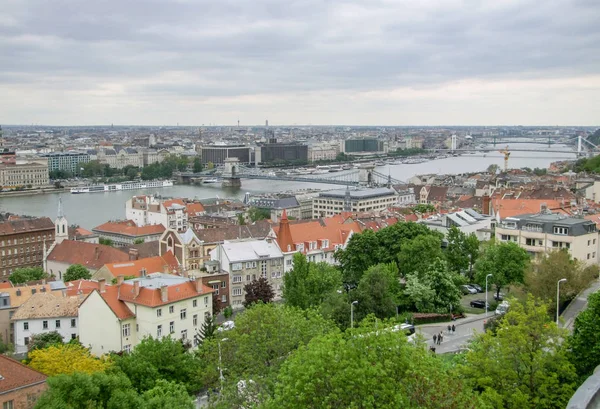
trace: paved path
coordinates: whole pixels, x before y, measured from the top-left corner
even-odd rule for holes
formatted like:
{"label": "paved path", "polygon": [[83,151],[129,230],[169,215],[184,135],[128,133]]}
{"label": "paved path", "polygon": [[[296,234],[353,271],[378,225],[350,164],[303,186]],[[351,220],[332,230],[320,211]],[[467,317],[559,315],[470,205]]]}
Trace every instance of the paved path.
{"label": "paved path", "polygon": [[595,280],[587,289],[583,291],[574,299],[571,302],[563,312],[561,316],[563,319],[560,325],[564,328],[571,330],[573,329],[574,322],[577,315],[587,307],[587,299],[589,295],[599,290],[600,288],[600,280]]}
{"label": "paved path", "polygon": [[[482,333],[485,319],[485,314],[474,315],[451,322],[450,325],[454,324],[456,331],[448,333],[447,322],[441,323],[421,325],[417,327],[417,333],[423,336],[428,347],[433,346],[436,348],[436,353],[446,353],[458,351],[465,346],[475,333]],[[443,332],[443,342],[439,345],[433,344],[433,335],[438,333]],[[493,317],[493,313],[490,313],[488,318]]]}

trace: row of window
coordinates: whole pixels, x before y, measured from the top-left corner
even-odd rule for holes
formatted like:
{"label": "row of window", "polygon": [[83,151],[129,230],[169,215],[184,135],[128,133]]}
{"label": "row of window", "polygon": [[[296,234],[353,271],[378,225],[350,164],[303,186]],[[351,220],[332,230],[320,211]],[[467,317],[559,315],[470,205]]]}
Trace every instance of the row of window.
{"label": "row of window", "polygon": [[[24,345],[29,345],[30,341],[30,337],[24,337]],[[77,335],[74,333],[71,334],[71,339],[73,340],[77,338]]]}
{"label": "row of window", "polygon": [[[28,263],[33,261],[37,261],[38,258],[36,254],[30,257],[29,255],[26,257],[21,257],[19,263],[19,258],[16,256],[12,256],[11,258],[7,258],[10,256],[5,256],[7,257],[2,260],[2,265],[3,267],[8,266],[10,266],[14,264],[16,265],[20,265],[24,263]],[[39,261],[40,259],[41,262],[42,258],[40,254]]]}
{"label": "row of window", "polygon": [[0,246],[5,246],[5,245],[9,246],[14,245],[28,243],[37,241],[38,242],[48,239],[49,240],[53,240],[53,238],[52,234],[45,234],[41,235],[37,235],[37,239],[36,241],[36,236],[27,236],[24,238],[23,237],[19,238],[12,239],[0,240]]}
{"label": "row of window", "polygon": [[[186,310],[185,308],[180,310],[180,315],[181,319],[185,319],[186,314]],[[175,312],[175,307],[174,305],[170,305],[168,310],[171,315]],[[192,303],[192,308],[196,308],[198,304],[198,300],[193,298]],[[157,308],[156,313],[157,317],[161,317],[162,315],[162,308]],[[208,307],[208,295],[202,298],[204,298],[204,305]],[[222,283],[223,287],[225,287],[227,282],[223,281]]]}
{"label": "row of window", "polygon": [[[49,329],[49,321],[45,319],[42,323],[43,329]],[[29,328],[29,322],[25,321],[24,323],[23,321],[23,330],[28,332]],[[55,320],[55,329],[60,329],[61,327],[61,320]],[[71,328],[76,328],[76,320],[77,319],[73,318],[70,320]]]}

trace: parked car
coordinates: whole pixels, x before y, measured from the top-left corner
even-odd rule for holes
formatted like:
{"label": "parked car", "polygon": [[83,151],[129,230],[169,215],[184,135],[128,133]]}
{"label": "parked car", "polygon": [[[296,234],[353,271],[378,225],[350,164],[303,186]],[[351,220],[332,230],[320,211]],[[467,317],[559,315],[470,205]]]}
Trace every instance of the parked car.
{"label": "parked car", "polygon": [[222,325],[217,328],[217,331],[221,332],[223,331],[227,331],[232,329],[235,328],[235,324],[234,321],[224,321]]}
{"label": "parked car", "polygon": [[497,301],[503,301],[504,297],[504,294],[502,293],[498,293],[500,294],[494,294],[494,299]]}
{"label": "parked car", "polygon": [[473,308],[485,308],[486,302],[485,304],[485,300],[474,300],[470,302],[470,306]]}
{"label": "parked car", "polygon": [[477,290],[469,285],[462,285],[461,288],[461,292],[462,290],[463,294],[477,294]]}
{"label": "parked car", "polygon": [[498,305],[496,311],[495,309],[495,314],[497,315],[501,315],[506,313],[507,312],[509,308],[509,304],[507,301],[503,301],[502,303]]}
{"label": "parked car", "polygon": [[483,289],[480,285],[476,284],[470,284],[468,285],[476,289],[478,293],[483,293],[484,291]]}

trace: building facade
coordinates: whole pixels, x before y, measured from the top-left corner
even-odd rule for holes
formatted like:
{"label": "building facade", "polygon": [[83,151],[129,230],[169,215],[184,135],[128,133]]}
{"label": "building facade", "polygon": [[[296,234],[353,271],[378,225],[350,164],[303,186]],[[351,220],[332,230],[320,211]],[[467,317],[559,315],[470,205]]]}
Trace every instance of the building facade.
{"label": "building facade", "polygon": [[360,212],[364,212],[383,211],[395,205],[397,201],[397,196],[394,190],[386,188],[376,188],[372,189],[357,190],[343,189],[324,192],[319,193],[319,196],[313,199],[313,218],[317,218],[330,217],[346,211],[355,213]]}
{"label": "building facade", "polygon": [[0,404],[3,409],[33,409],[37,401],[43,393],[47,390],[46,375],[34,370],[23,364],[13,359],[0,354],[0,369],[2,377],[0,383]]}
{"label": "building facade", "polygon": [[230,158],[234,157],[238,159],[241,164],[252,164],[253,148],[249,146],[241,145],[203,145],[196,148],[197,151],[202,163],[205,165],[209,163],[218,164],[223,164],[226,158]]}
{"label": "building facade", "polygon": [[295,143],[266,143],[257,147],[256,158],[256,163],[284,163],[282,162],[291,163],[308,163],[308,146],[306,145]]}
{"label": "building facade", "polygon": [[363,139],[349,139],[344,142],[344,152],[349,154],[353,153],[370,152],[384,152],[384,142],[374,138],[365,138]]}
{"label": "building facade", "polygon": [[42,292],[51,292],[51,287],[47,284],[39,284],[33,285],[15,287],[11,287],[0,289],[0,336],[3,342],[14,344],[14,324],[12,320],[14,314],[20,306],[24,304],[32,295]]}
{"label": "building facade", "polygon": [[144,196],[134,196],[126,202],[126,219],[135,222],[136,226],[141,226],[161,224],[167,229],[174,229],[180,232],[186,231],[188,227],[188,215],[186,203],[181,199],[162,200],[152,196],[142,195]]}
{"label": "building facade", "polygon": [[90,154],[82,152],[68,151],[70,152],[55,152],[39,155],[48,159],[48,171],[51,172],[57,170],[67,171],[74,175],[79,174],[82,163],[86,163],[90,161]]}
{"label": "building facade", "polygon": [[48,217],[42,218],[23,218],[15,220],[6,221],[0,224],[0,281],[6,281],[11,273],[17,268],[32,267],[42,267],[44,258],[44,246],[46,242],[49,246],[54,240],[54,224]]}
{"label": "building facade", "polygon": [[105,223],[92,229],[92,232],[100,237],[100,238],[112,240],[113,244],[117,246],[125,246],[134,244],[137,241],[141,240],[145,242],[157,241],[165,231],[165,227],[161,224],[138,226],[133,220],[124,220],[122,221],[114,221]]}
{"label": "building facade", "polygon": [[593,221],[543,211],[538,214],[527,214],[505,218],[495,227],[495,236],[497,241],[511,241],[516,243],[534,257],[538,257],[547,252],[555,250],[566,249],[573,258],[589,265],[598,264],[598,231],[596,225]]}
{"label": "building facade", "polygon": [[0,185],[4,189],[10,189],[20,187],[43,187],[49,185],[49,175],[47,165],[31,162],[33,163],[0,164]]}

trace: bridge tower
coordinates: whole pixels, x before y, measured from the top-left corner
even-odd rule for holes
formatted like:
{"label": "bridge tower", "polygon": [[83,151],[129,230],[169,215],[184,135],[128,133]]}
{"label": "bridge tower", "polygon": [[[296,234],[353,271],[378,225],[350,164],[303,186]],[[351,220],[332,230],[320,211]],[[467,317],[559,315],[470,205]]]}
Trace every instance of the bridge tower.
{"label": "bridge tower", "polygon": [[222,187],[241,187],[241,180],[239,174],[240,170],[239,165],[239,159],[236,157],[230,157],[225,159],[224,165],[224,169],[222,175]]}
{"label": "bridge tower", "polygon": [[451,137],[451,149],[452,151],[456,151],[457,147],[457,135],[453,134]]}
{"label": "bridge tower", "polygon": [[359,185],[371,187],[374,183],[374,174],[373,176],[374,169],[374,165],[368,164],[364,165],[362,165],[359,169]]}
{"label": "bridge tower", "polygon": [[582,152],[582,147],[583,149],[582,142],[582,135],[579,135],[578,138],[577,152],[579,156]]}

